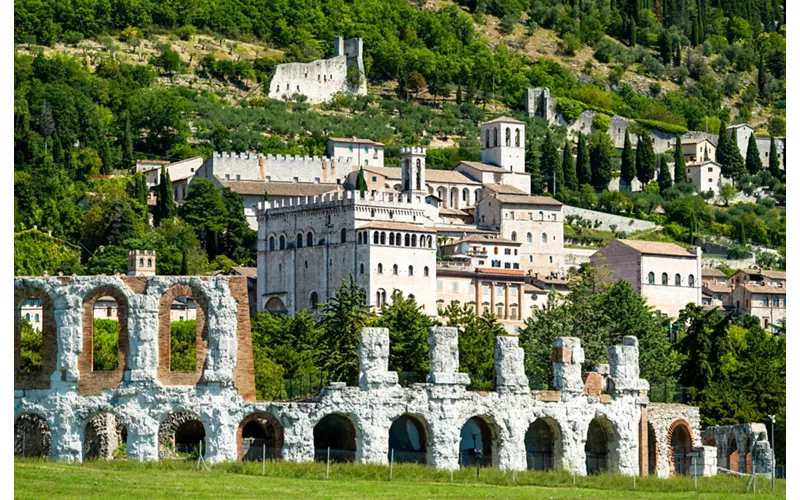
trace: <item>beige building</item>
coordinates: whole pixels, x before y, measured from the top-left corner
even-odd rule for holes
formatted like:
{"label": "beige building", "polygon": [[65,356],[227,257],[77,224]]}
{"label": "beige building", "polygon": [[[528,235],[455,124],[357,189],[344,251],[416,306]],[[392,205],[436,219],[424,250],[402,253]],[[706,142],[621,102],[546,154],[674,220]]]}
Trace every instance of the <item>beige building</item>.
{"label": "beige building", "polygon": [[346,157],[352,158],[354,166],[384,167],[384,144],[367,139],[353,137],[351,138],[330,138],[327,142],[327,146],[326,155],[331,158]]}
{"label": "beige building", "polygon": [[634,291],[645,297],[651,306],[670,318],[677,318],[681,310],[689,303],[702,304],[701,278],[702,274],[700,247],[687,249],[670,243],[617,239],[592,255],[592,264],[598,267],[606,266],[609,276],[604,280],[609,281],[625,280],[632,284]]}
{"label": "beige building", "polygon": [[721,188],[725,184],[731,184],[731,180],[723,177],[721,171],[721,165],[713,161],[706,162],[691,165],[687,165],[687,181],[696,187],[697,192],[706,192],[710,190],[717,196]]}
{"label": "beige building", "polygon": [[758,317],[763,328],[768,331],[774,331],[777,324],[786,319],[786,286],[785,281],[775,285],[763,281],[759,283],[748,282],[737,285],[731,294],[731,303],[739,311]]}
{"label": "beige building", "polygon": [[716,147],[708,138],[702,137],[692,137],[690,138],[682,139],[681,145],[686,165],[699,163],[712,162],[716,160]]}
{"label": "beige building", "polygon": [[522,243],[509,240],[493,235],[478,234],[468,236],[441,246],[440,250],[443,257],[470,258],[472,267],[514,270],[520,270],[520,255],[519,250]]}

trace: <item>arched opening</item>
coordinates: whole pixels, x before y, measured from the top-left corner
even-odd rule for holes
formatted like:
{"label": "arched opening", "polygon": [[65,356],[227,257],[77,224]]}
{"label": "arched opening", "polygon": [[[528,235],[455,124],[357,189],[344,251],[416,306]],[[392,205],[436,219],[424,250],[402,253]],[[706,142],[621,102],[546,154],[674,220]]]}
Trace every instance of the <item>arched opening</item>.
{"label": "arched opening", "polygon": [[728,442],[728,470],[735,472],[739,472],[739,454],[736,439],[734,435],[731,435]]}
{"label": "arched opening", "polygon": [[266,310],[273,314],[284,314],[286,311],[286,307],[284,303],[280,298],[276,297],[271,297],[267,302],[265,306]]}
{"label": "arched opening", "polygon": [[91,417],[86,423],[83,448],[84,459],[93,459],[110,460],[127,457],[127,429],[120,419],[111,412],[100,412]]}
{"label": "arched opening", "polygon": [[170,305],[170,370],[177,372],[194,372],[197,368],[197,306],[191,296],[182,295],[175,298]]}
{"label": "arched opening", "polygon": [[14,427],[14,455],[22,457],[48,457],[51,453],[51,432],[44,418],[35,414],[26,413],[18,416],[15,420]]}
{"label": "arched opening", "polygon": [[459,208],[460,203],[459,202],[459,193],[458,188],[453,187],[450,191],[450,199],[449,208]]}
{"label": "arched opening", "polygon": [[282,233],[279,238],[279,250],[284,250],[286,247],[286,240],[284,235]]}
{"label": "arched opening", "polygon": [[470,206],[470,194],[468,189],[463,187],[462,192],[462,203],[463,201],[465,207]]}
{"label": "arched opening", "polygon": [[652,423],[648,422],[648,433],[647,437],[648,447],[648,475],[655,475],[657,470],[658,462],[658,444]]}
{"label": "arched opening", "polygon": [[159,349],[159,360],[158,375],[160,382],[172,385],[196,385],[200,378],[207,354],[206,309],[205,298],[190,285],[176,284],[166,291],[160,300],[159,321],[159,345],[170,347],[166,349]]}
{"label": "arched opening", "polygon": [[306,246],[308,247],[312,247],[314,242],[313,239],[313,233],[310,231],[309,231],[306,236]]}
{"label": "arched opening", "polygon": [[347,232],[346,228],[342,228],[340,232],[340,243],[346,243],[347,239]]}
{"label": "arched opening", "polygon": [[238,455],[239,459],[244,461],[280,458],[283,442],[283,429],[280,423],[272,414],[265,412],[260,412],[249,415],[241,422],[237,430]]}
{"label": "arched opening", "polygon": [[662,273],[661,282],[662,280],[662,285],[668,285],[668,278],[669,280],[667,273]]}
{"label": "arched opening", "polygon": [[405,414],[394,420],[389,431],[389,460],[393,459],[394,463],[410,463],[427,464],[427,456],[428,434],[425,425],[421,419],[411,415]]}
{"label": "arched opening", "polygon": [[537,418],[529,427],[525,436],[525,441],[527,464],[527,468],[531,470],[547,471],[553,470],[557,461],[555,455],[557,445],[560,441],[558,429],[558,425],[553,420],[542,418]]}
{"label": "arched opening", "polygon": [[404,237],[404,246],[408,247],[411,246],[411,241],[410,234],[406,233]]}
{"label": "arched opening", "polygon": [[164,419],[159,428],[159,458],[188,458],[197,457],[202,443],[205,450],[205,439],[206,433],[204,425],[198,416],[190,412],[177,412]]}
{"label": "arched opening", "polygon": [[310,305],[312,310],[317,310],[319,306],[319,300],[318,295],[316,291],[312,291],[309,298]]}
{"label": "arched opening", "polygon": [[511,146],[511,130],[510,128],[506,128],[505,131],[505,145],[507,146]]}
{"label": "arched opening", "polygon": [[591,421],[588,429],[585,447],[585,452],[586,468],[587,474],[595,474],[608,473],[615,470],[616,460],[616,447],[618,442],[614,428],[612,423],[606,419],[602,418],[596,418]]}
{"label": "arched opening", "polygon": [[385,232],[381,232],[380,235],[380,243],[381,245],[385,245],[386,243],[386,234]]}
{"label": "arched opening", "polygon": [[521,139],[520,133],[520,129],[516,129],[515,132],[515,147],[520,147]]}
{"label": "arched opening", "polygon": [[691,452],[692,443],[691,432],[686,424],[682,423],[677,423],[672,426],[669,439],[671,462],[671,469],[670,473],[674,475],[684,475],[689,473],[690,460],[687,455]]}
{"label": "arched opening", "polygon": [[459,462],[460,466],[477,466],[479,462],[481,466],[491,466],[496,437],[497,433],[489,420],[481,416],[469,418],[460,431]]}
{"label": "arched opening", "polygon": [[29,389],[46,389],[50,387],[50,377],[56,367],[57,344],[55,332],[54,305],[49,296],[41,289],[30,287],[22,287],[14,292],[15,313],[14,332],[14,366],[15,374],[14,385],[16,390]]}
{"label": "arched opening", "polygon": [[745,439],[744,454],[745,452],[744,467],[744,472],[747,474],[753,474],[752,465],[752,452],[750,444],[750,436],[746,436]]}
{"label": "arched opening", "polygon": [[650,284],[654,284],[655,282],[655,275],[653,272],[649,272],[648,275],[648,283]]}
{"label": "arched opening", "polygon": [[275,249],[275,239],[274,235],[270,235],[269,238],[269,243],[268,247],[269,251],[274,251]]}
{"label": "arched opening", "polygon": [[303,246],[304,236],[303,238],[303,233],[298,233],[296,236],[296,240],[295,247],[298,248],[302,248]]}
{"label": "arched opening", "polygon": [[355,460],[356,454],[356,429],[351,419],[343,415],[331,414],[320,420],[314,428],[315,461],[326,461],[329,453],[331,462],[351,462]]}
{"label": "arched opening", "polygon": [[373,244],[379,244],[380,240],[380,233],[376,231],[376,232],[373,233]]}

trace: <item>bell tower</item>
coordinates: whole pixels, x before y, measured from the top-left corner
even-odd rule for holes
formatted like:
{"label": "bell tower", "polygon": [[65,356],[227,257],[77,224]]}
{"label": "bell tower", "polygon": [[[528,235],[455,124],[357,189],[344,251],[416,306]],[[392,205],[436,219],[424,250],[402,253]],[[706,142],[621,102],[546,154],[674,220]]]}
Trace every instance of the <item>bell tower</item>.
{"label": "bell tower", "polygon": [[427,189],[425,173],[426,157],[426,149],[421,147],[402,147],[400,152],[401,162],[401,189],[403,193],[412,198],[417,202],[424,203],[424,199],[427,194]]}
{"label": "bell tower", "polygon": [[514,118],[508,117],[500,117],[481,124],[481,143],[482,149],[481,154],[483,163],[498,166],[509,172],[516,173],[525,173],[525,123]]}

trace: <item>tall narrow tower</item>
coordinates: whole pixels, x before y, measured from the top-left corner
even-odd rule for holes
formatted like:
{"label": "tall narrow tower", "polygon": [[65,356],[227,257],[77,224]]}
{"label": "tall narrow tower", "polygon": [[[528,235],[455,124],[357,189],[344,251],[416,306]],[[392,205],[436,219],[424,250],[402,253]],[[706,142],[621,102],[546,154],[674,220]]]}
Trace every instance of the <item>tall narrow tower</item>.
{"label": "tall narrow tower", "polygon": [[128,261],[128,276],[156,276],[156,252],[153,250],[129,250]]}
{"label": "tall narrow tower", "polygon": [[401,160],[401,176],[402,180],[401,187],[403,193],[412,198],[417,202],[424,203],[427,192],[425,173],[426,157],[426,149],[421,147],[402,147],[400,152]]}
{"label": "tall narrow tower", "polygon": [[498,166],[509,172],[518,173],[523,173],[525,165],[525,122],[509,117],[500,117],[481,124],[482,163]]}

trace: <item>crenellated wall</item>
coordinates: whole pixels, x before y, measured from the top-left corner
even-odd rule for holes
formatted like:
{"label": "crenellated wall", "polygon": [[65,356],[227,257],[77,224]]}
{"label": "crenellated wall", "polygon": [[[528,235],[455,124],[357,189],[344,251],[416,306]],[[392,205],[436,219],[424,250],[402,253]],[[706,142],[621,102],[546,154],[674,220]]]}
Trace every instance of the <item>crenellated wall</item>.
{"label": "crenellated wall", "polygon": [[[531,391],[524,370],[524,353],[515,337],[497,337],[495,345],[495,391],[489,392],[468,391],[469,375],[458,372],[458,330],[450,327],[433,327],[429,332],[430,372],[426,382],[400,387],[397,374],[389,370],[389,329],[363,328],[359,345],[359,383],[355,388],[335,381],[315,397],[289,402],[255,401],[245,281],[236,277],[65,277],[15,278],[15,288],[23,297],[33,288],[50,297],[54,305],[53,325],[58,344],[44,348],[54,350],[56,362],[49,388],[32,388],[23,383],[15,388],[14,412],[19,424],[16,437],[46,426],[48,435],[28,446],[49,446],[51,458],[81,462],[90,448],[86,442],[105,430],[116,433],[99,442],[105,456],[111,443],[119,442],[123,426],[127,433],[127,452],[129,459],[156,460],[170,453],[165,444],[181,425],[197,419],[205,430],[205,458],[211,462],[232,461],[242,457],[242,428],[246,422],[260,421],[276,432],[276,456],[292,461],[311,461],[320,450],[315,443],[315,427],[326,416],[337,415],[352,424],[355,436],[354,457],[358,463],[388,463],[392,422],[403,415],[413,417],[425,432],[425,463],[437,468],[454,469],[461,466],[462,430],[470,419],[479,419],[488,429],[486,449],[491,465],[507,470],[527,469],[530,450],[527,435],[535,422],[548,424],[553,468],[587,474],[586,450],[591,428],[602,428],[604,468],[627,475],[639,473],[641,463],[639,430],[647,409],[647,382],[639,378],[637,340],[626,336],[622,345],[609,348],[608,392],[588,395],[581,378],[582,348],[577,338],[557,338],[554,353],[554,391]],[[128,309],[126,321],[130,337],[118,386],[88,391],[80,382],[91,373],[78,369],[85,332],[81,303],[98,288],[117,290]],[[205,316],[202,338],[207,344],[204,361],[196,374],[176,381],[164,374],[163,308],[173,293],[192,293]]]}

